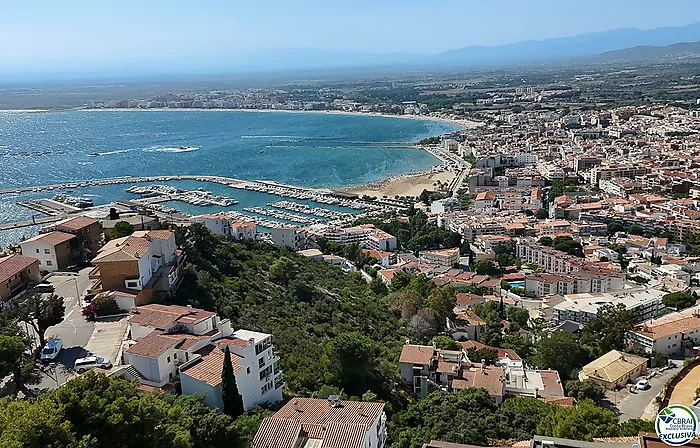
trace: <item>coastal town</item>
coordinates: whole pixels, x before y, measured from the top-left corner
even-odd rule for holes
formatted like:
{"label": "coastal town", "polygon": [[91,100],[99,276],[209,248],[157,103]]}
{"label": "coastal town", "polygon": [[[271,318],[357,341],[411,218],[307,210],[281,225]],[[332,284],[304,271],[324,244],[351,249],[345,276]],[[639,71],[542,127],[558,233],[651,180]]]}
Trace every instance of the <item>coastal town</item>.
{"label": "coastal town", "polygon": [[[479,124],[420,143],[443,164],[433,169],[447,176],[415,195],[385,194],[395,180],[346,190],[316,189],[211,176],[190,176],[198,181],[231,187],[232,197],[214,195],[202,188],[189,191],[166,185],[182,177],[117,178],[29,188],[53,196],[23,204],[52,218],[37,234],[6,250],[1,262],[4,306],[10,309],[33,297],[71,290],[59,324],[29,336],[54,367],[39,367],[39,385],[44,391],[66,386],[93,369],[105,368],[108,376],[137,382],[143,390],[203,395],[206,406],[223,410],[221,372],[230,356],[243,409],[287,403],[263,421],[250,446],[271,447],[293,420],[305,428],[283,437],[305,437],[314,418],[337,419],[337,437],[358,437],[379,448],[387,442],[387,417],[381,402],[348,401],[341,389],[320,399],[285,396],[285,352],[275,349],[275,335],[238,325],[215,310],[172,304],[187,275],[193,245],[175,236],[201,230],[224,240],[271,246],[311,263],[323,263],[347,276],[354,276],[392,300],[403,301],[415,282],[428,282],[430,290],[446,295],[448,310],[398,305],[408,336],[394,361],[397,387],[414,399],[436,391],[449,394],[483,388],[496,408],[516,397],[529,397],[554,406],[577,407],[592,399],[626,420],[651,420],[665,402],[695,405],[700,349],[700,308],[695,291],[700,283],[698,205],[700,182],[695,176],[700,115],[676,105],[653,105],[571,113],[544,111],[502,112]],[[98,207],[53,191],[90,188],[102,184],[122,185],[139,198]],[[559,348],[588,334],[591,352],[568,364],[541,355],[548,341],[559,340]],[[280,201],[238,212],[226,212],[240,188],[280,196]],[[218,212],[190,215],[158,205],[165,200],[219,208]],[[367,413],[359,436],[341,424],[356,403]],[[415,240],[413,232],[444,232],[438,242]],[[608,335],[605,327],[592,329],[604,321],[624,328]],[[3,382],[6,393],[15,385],[10,376]],[[90,328],[84,335],[71,334],[77,326]],[[594,392],[575,392],[583,383]],[[440,447],[440,442],[424,440],[425,445]],[[342,206],[343,212],[324,207]]]}
{"label": "coastal town", "polygon": [[[700,81],[700,24],[677,25],[700,11],[692,1],[669,5],[621,1],[617,3],[497,5],[486,2],[383,3],[223,2],[184,4],[57,5],[31,9],[20,3],[5,8],[5,33],[16,40],[0,52],[0,238],[0,448],[654,448],[700,445]],[[445,26],[454,16],[469,26]]]}

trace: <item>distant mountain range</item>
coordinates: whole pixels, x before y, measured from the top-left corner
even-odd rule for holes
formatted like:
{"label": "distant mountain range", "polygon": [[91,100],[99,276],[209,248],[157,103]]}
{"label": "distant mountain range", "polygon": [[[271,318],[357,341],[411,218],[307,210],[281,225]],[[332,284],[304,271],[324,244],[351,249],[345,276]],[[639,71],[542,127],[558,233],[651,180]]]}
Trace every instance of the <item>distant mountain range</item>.
{"label": "distant mountain range", "polygon": [[654,46],[648,45],[638,46],[621,50],[606,52],[594,58],[595,61],[607,62],[618,61],[635,61],[685,56],[692,56],[696,57],[700,56],[700,41],[696,42],[688,42],[678,43],[666,46]]}
{"label": "distant mountain range", "polygon": [[[618,57],[623,59],[650,57],[667,52],[651,48],[671,46],[680,42],[700,42],[700,22],[680,27],[668,27],[646,30],[628,28],[534,41],[524,41],[511,44],[494,46],[469,46],[435,54],[345,52],[309,49],[286,49],[243,55],[232,55],[226,59],[228,68],[238,70],[265,70],[346,67],[406,66],[415,67],[470,67],[507,65],[593,58],[603,61],[611,61]],[[618,50],[630,51],[632,53],[618,52]],[[677,51],[673,47],[668,51]]]}

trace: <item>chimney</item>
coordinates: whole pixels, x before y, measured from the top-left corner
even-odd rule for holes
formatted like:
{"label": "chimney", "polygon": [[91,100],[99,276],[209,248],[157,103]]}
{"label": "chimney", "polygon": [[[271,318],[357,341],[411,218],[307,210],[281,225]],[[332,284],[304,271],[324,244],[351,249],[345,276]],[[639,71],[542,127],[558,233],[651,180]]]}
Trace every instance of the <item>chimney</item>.
{"label": "chimney", "polygon": [[295,411],[299,412],[303,412],[299,407],[299,405],[298,400],[295,399],[293,403],[293,408],[294,406]]}
{"label": "chimney", "polygon": [[194,312],[193,309],[192,305],[188,304],[187,307],[188,313],[192,313]]}

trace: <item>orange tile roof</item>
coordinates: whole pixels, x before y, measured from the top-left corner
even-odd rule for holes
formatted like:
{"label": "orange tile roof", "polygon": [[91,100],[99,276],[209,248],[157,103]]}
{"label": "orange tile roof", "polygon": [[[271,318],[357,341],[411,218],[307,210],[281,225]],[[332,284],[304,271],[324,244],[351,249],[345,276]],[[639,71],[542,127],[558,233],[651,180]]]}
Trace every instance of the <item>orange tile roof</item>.
{"label": "orange tile roof", "polygon": [[217,314],[215,313],[196,308],[189,308],[185,306],[154,304],[148,304],[137,308],[135,313],[130,316],[128,320],[131,323],[137,323],[142,326],[148,326],[163,330],[176,321],[184,323],[192,323],[211,316]]}
{"label": "orange tile roof", "polygon": [[84,228],[99,222],[99,221],[93,218],[88,217],[84,216],[80,216],[66,219],[55,224],[53,226],[60,227],[58,226],[67,228],[71,230],[80,230]]}
{"label": "orange tile roof", "polygon": [[[488,346],[484,344],[477,341],[471,340],[458,342],[466,352],[471,348],[478,350],[483,348],[488,349],[496,350],[499,358],[503,358],[507,357],[512,360],[519,360],[521,359],[516,352],[511,349],[505,349],[496,347]],[[481,360],[470,360],[476,362]]]}
{"label": "orange tile roof", "polygon": [[427,365],[431,363],[435,349],[430,346],[420,346],[407,344],[403,346],[399,361],[399,362],[404,363]]}
{"label": "orange tile roof", "polygon": [[165,240],[170,239],[171,236],[173,236],[173,232],[169,230],[151,230],[147,232],[147,236],[156,239],[161,239]]}
{"label": "orange tile roof", "polygon": [[360,402],[340,401],[338,407],[331,407],[325,399],[293,398],[271,417],[265,418],[251,445],[251,448],[291,448],[299,436],[321,440],[321,448],[362,448],[365,436],[379,416],[383,411],[384,403],[372,402]]}
{"label": "orange tile roof", "polygon": [[[224,352],[214,345],[208,345],[194,352],[195,354],[202,355],[200,359],[181,370],[181,374],[184,374],[214,387],[221,383],[221,378],[225,356]],[[243,358],[232,353],[230,353],[234,372],[238,372],[244,368],[238,364]]]}
{"label": "orange tile roof", "polygon": [[127,350],[127,353],[150,358],[157,358],[170,348],[174,348],[178,344],[184,340],[184,338],[180,339],[173,337],[165,336],[155,332],[151,332]]}
{"label": "orange tile roof", "polygon": [[73,234],[59,231],[52,231],[47,233],[42,233],[34,237],[27,240],[23,241],[23,243],[30,242],[39,242],[47,244],[56,245],[66,242],[77,237]]}
{"label": "orange tile roof", "polygon": [[0,282],[5,282],[15,275],[28,268],[35,263],[38,264],[38,259],[17,254],[15,254],[8,257],[0,258]]}
{"label": "orange tile roof", "polygon": [[475,367],[467,370],[463,370],[462,374],[462,378],[453,379],[452,385],[453,389],[476,388],[483,388],[487,390],[490,396],[495,397],[502,397],[504,394],[504,373],[503,368],[494,366],[484,366],[483,369],[479,367]]}

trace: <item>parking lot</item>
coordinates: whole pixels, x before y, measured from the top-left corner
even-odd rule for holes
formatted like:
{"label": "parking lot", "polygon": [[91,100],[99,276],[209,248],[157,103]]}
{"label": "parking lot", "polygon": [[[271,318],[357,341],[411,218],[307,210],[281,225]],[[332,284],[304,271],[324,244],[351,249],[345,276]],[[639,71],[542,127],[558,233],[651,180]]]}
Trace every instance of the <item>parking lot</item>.
{"label": "parking lot", "polygon": [[102,357],[111,361],[114,365],[119,364],[117,359],[121,345],[127,329],[127,316],[111,318],[95,322],[92,335],[85,347],[86,351],[96,356]]}

